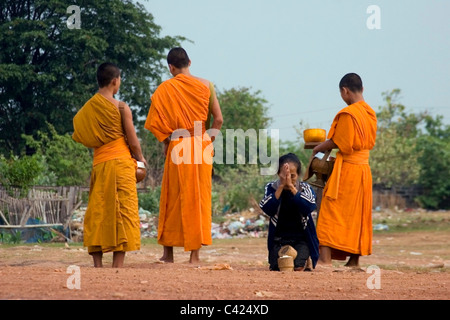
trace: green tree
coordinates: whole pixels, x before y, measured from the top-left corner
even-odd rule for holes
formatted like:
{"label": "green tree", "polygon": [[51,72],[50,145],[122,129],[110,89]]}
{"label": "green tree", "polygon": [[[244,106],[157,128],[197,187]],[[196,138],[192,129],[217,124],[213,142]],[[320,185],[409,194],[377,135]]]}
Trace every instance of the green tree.
{"label": "green tree", "polygon": [[257,166],[243,166],[238,169],[228,166],[224,168],[222,178],[223,180],[219,183],[213,184],[213,199],[215,200],[213,204],[213,214],[219,215],[228,211],[237,212],[251,208],[258,207],[259,202],[264,196],[264,191],[265,185],[273,179],[272,177],[262,176],[259,171]]}
{"label": "green tree", "polygon": [[142,151],[147,161],[147,179],[144,179],[145,187],[149,186],[153,188],[159,186],[161,183],[164,171],[165,158],[164,151],[163,143],[160,143],[152,133],[145,129],[141,129],[142,132],[139,134]]}
{"label": "green tree", "polygon": [[405,108],[402,104],[398,103],[399,96],[401,92],[398,88],[383,94],[386,105],[380,107],[377,113],[378,127],[376,142],[375,146],[371,153],[370,161],[374,184],[382,185],[386,187],[400,187],[411,186],[417,184],[419,180],[420,165],[418,159],[419,155],[416,148],[418,130],[418,125],[424,118],[424,114],[409,114],[405,112]]}
{"label": "green tree", "polygon": [[[268,128],[271,120],[267,114],[268,110],[267,102],[262,96],[261,91],[253,91],[249,88],[234,88],[222,91],[217,91],[218,99],[220,103],[224,121],[221,131],[221,136],[214,141],[216,155],[219,153],[218,149],[222,149],[222,158],[218,158],[214,164],[215,172],[212,194],[213,198],[213,212],[216,216],[231,211],[245,210],[258,204],[263,195],[265,184],[271,177],[261,175],[260,168],[267,166],[259,161],[259,142],[261,138],[259,130]],[[238,154],[243,154],[242,150],[238,150],[242,138],[235,135],[238,130],[246,137],[244,146],[245,159],[240,158],[244,163],[238,164]],[[270,156],[272,142],[270,137],[262,137],[267,145],[268,156]],[[227,151],[234,155],[231,164],[226,161]],[[226,145],[227,138],[235,143],[231,146]],[[252,143],[256,142],[256,156],[254,153],[254,145],[250,146],[250,139]],[[250,158],[257,161],[250,164]]]}
{"label": "green tree", "polygon": [[4,155],[0,155],[0,184],[5,187],[8,191],[12,191],[12,188],[17,188],[20,190],[21,196],[26,196],[30,187],[34,185],[46,167],[42,159],[39,155],[27,156],[21,157],[13,155],[7,160]]}
{"label": "green tree", "polygon": [[[160,37],[161,28],[154,23],[153,16],[140,4],[130,0],[77,0],[69,2],[61,0],[6,0],[0,2],[0,104],[0,149],[7,156],[11,150],[15,154],[21,154],[26,148],[22,133],[34,136],[47,128],[46,122],[52,123],[59,134],[64,134],[73,131],[72,120],[75,114],[97,89],[95,73],[99,64],[108,61],[118,64],[122,71],[122,84],[119,97],[132,107],[136,120],[147,113],[152,90],[159,84],[166,67],[164,62],[166,50],[178,44],[184,39],[180,37]],[[68,5],[76,5],[80,10],[81,29],[68,29],[67,21],[72,12],[67,13]],[[28,148],[27,153],[35,153],[34,149]]]}
{"label": "green tree", "polygon": [[[216,139],[215,145],[218,152],[216,153],[215,162],[216,173],[220,176],[223,171],[225,166],[236,168],[247,165],[260,165],[259,158],[259,141],[260,137],[259,132],[260,129],[265,129],[269,126],[271,119],[267,114],[268,110],[267,101],[261,95],[261,91],[251,92],[251,88],[233,88],[222,92],[218,91],[218,99],[220,103],[224,121],[221,131],[221,137]],[[270,157],[271,143],[270,137],[267,137],[267,150]],[[242,145],[241,140],[245,138],[245,143]],[[233,159],[227,161],[227,156]],[[244,150],[240,149],[242,146]]]}
{"label": "green tree", "polygon": [[442,115],[435,118],[427,117],[425,121],[426,134],[420,135],[416,146],[417,152],[420,155],[418,160],[421,165],[419,175],[419,182],[424,192],[417,199],[422,206],[431,209],[446,209],[450,208],[450,125],[443,125],[442,120]]}
{"label": "green tree", "polygon": [[262,92],[258,90],[254,92],[251,92],[251,88],[245,87],[241,87],[218,92],[218,98],[220,102],[222,113],[225,120],[221,131],[224,135],[226,129],[242,129],[245,131],[249,129],[266,129],[271,122],[271,118],[267,114],[268,111],[267,100],[262,97]]}
{"label": "green tree", "polygon": [[376,144],[371,154],[371,166],[374,184],[378,184],[387,187],[407,187],[420,186],[423,193],[416,199],[422,206],[431,209],[450,208],[450,126],[442,124],[442,116],[432,117],[426,112],[412,113],[407,113],[404,106],[398,102],[401,91],[397,88],[391,91],[383,93],[386,105],[381,107],[377,114],[378,120],[378,128]]}
{"label": "green tree", "polygon": [[28,145],[37,150],[36,155],[40,155],[45,161],[46,165],[46,176],[53,176],[55,181],[48,181],[42,177],[39,182],[45,184],[49,183],[61,186],[87,186],[89,182],[90,173],[92,165],[92,156],[90,150],[85,147],[81,144],[75,142],[69,134],[59,135],[51,124],[48,124],[48,132],[37,131],[38,139],[36,139],[32,136],[23,135]]}

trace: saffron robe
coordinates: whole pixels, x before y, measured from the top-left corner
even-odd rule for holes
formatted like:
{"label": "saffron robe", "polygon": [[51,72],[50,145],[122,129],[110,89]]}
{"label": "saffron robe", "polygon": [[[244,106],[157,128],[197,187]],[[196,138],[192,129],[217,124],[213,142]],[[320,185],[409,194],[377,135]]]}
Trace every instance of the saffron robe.
{"label": "saffron robe", "polygon": [[210,92],[210,88],[195,78],[181,74],[162,83],[153,94],[149,111],[145,126],[161,142],[171,137],[167,152],[161,189],[158,229],[158,243],[164,246],[173,247],[184,247],[185,251],[199,250],[202,245],[212,245],[211,224],[211,183],[213,150],[211,139],[205,131],[205,122],[208,117]]}
{"label": "saffron robe", "polygon": [[85,214],[83,238],[84,246],[88,247],[88,252],[133,251],[140,249],[140,223],[138,209],[138,201],[136,183],[136,162],[132,157],[125,139],[120,112],[116,106],[100,94],[98,92],[81,108],[73,119],[74,131],[72,138],[77,142],[94,149],[93,167],[91,173],[88,206]]}
{"label": "saffron robe", "polygon": [[333,171],[325,186],[317,224],[317,233],[320,245],[332,248],[332,259],[344,259],[348,254],[370,255],[372,251],[372,177],[369,162],[369,152],[375,145],[377,125],[376,114],[366,102],[360,101],[341,110],[335,117],[328,135],[328,139],[332,139],[339,149],[336,158]]}

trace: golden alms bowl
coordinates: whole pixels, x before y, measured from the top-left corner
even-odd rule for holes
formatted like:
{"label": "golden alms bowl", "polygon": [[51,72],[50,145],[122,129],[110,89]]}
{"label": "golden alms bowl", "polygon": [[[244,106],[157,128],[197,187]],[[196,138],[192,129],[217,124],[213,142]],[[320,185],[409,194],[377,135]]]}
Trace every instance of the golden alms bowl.
{"label": "golden alms bowl", "polygon": [[307,143],[319,142],[324,142],[326,139],[326,130],[322,129],[314,128],[316,129],[307,129],[303,131],[304,141]]}

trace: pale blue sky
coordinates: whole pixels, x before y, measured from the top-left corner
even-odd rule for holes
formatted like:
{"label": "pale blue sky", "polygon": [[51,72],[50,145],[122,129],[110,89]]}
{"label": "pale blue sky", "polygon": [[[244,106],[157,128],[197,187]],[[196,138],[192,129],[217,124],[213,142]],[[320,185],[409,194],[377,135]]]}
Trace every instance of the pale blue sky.
{"label": "pale blue sky", "polygon": [[[268,102],[269,114],[273,119],[270,129],[280,129],[280,140],[295,140],[297,134],[293,128],[302,120],[310,127],[319,127],[328,130],[334,116],[345,104],[340,97],[338,87],[339,80],[348,72],[356,72],[362,77],[365,89],[365,99],[377,112],[379,106],[383,104],[381,93],[397,88],[402,90],[401,101],[409,112],[429,111],[434,115],[443,115],[445,124],[450,122],[450,0],[387,0],[383,1],[349,0],[328,0],[312,1],[290,0],[150,0],[141,2],[154,17],[156,24],[162,27],[161,35],[182,36],[194,41],[182,43],[192,60],[191,73],[214,82],[219,90],[250,86],[254,92],[260,90]],[[371,15],[366,9],[371,5],[377,5],[380,10],[380,29],[369,30],[366,23]]]}

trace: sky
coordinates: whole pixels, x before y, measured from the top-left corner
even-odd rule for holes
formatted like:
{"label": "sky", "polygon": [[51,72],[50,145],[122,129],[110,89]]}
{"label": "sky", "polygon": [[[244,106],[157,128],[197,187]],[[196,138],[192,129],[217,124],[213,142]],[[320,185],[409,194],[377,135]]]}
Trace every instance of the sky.
{"label": "sky", "polygon": [[180,43],[186,50],[192,62],[190,70],[192,74],[212,81],[219,91],[247,87],[254,93],[260,91],[260,97],[267,99],[268,116],[272,118],[269,129],[278,129],[281,141],[295,141],[298,137],[296,128],[301,131],[307,128],[322,128],[328,131],[336,113],[346,106],[340,96],[338,85],[341,78],[347,73],[354,72],[362,77],[364,88],[364,99],[376,111],[385,104],[382,93],[397,89],[401,90],[399,102],[406,107],[406,112],[416,113],[426,111],[434,116],[442,115],[446,124],[450,124],[450,1],[446,0],[370,0],[320,0],[314,1],[292,0],[148,0],[139,2],[154,16],[155,23],[161,27],[161,36],[182,36],[190,40]]}

